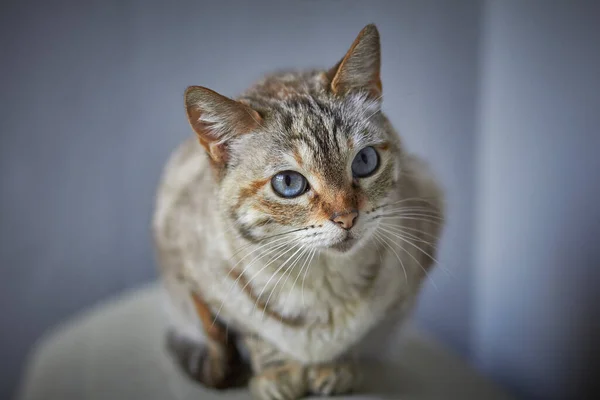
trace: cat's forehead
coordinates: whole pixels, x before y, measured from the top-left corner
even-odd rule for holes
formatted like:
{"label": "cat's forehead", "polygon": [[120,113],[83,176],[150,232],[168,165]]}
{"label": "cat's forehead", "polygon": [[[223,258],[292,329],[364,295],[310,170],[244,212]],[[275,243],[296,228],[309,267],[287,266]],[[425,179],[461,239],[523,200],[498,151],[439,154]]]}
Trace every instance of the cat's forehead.
{"label": "cat's forehead", "polygon": [[[242,100],[256,109],[265,113],[272,136],[280,145],[285,144],[288,139],[294,139],[299,135],[322,140],[323,145],[334,144],[330,139],[333,134],[340,138],[352,139],[355,144],[360,145],[360,141],[364,139],[377,140],[377,132],[368,132],[374,130],[374,125],[381,103],[381,98],[374,99],[366,92],[360,92],[338,97],[329,90],[329,81],[324,71],[310,71],[300,72],[288,71],[267,76],[252,87],[242,96]],[[365,133],[373,137],[365,137]]]}
{"label": "cat's forehead", "polygon": [[341,99],[325,96],[321,97],[311,96],[299,96],[287,101],[279,102],[273,110],[273,118],[277,136],[280,142],[290,144],[307,143],[315,152],[336,153],[365,141],[379,140],[378,130],[373,117],[379,112],[379,104],[361,95]]}
{"label": "cat's forehead", "polygon": [[271,77],[253,88],[242,97],[242,101],[259,111],[263,119],[257,134],[242,139],[236,159],[261,175],[267,176],[288,169],[321,176],[331,184],[335,184],[344,173],[357,152],[364,147],[382,144],[388,140],[386,130],[381,126],[380,99],[373,99],[366,93],[357,93],[344,96],[336,96],[327,91],[321,82],[313,76],[300,80],[293,74],[286,80],[287,75]]}
{"label": "cat's forehead", "polygon": [[306,96],[279,103],[272,108],[267,134],[262,134],[260,142],[255,143],[256,153],[261,153],[266,173],[274,173],[284,169],[292,169],[320,176],[330,184],[344,184],[338,180],[346,175],[343,171],[349,169],[349,163],[357,152],[366,145],[376,145],[386,141],[381,129],[377,128],[376,119],[370,120],[379,109],[377,105],[370,103],[364,98],[342,100],[310,97]]}

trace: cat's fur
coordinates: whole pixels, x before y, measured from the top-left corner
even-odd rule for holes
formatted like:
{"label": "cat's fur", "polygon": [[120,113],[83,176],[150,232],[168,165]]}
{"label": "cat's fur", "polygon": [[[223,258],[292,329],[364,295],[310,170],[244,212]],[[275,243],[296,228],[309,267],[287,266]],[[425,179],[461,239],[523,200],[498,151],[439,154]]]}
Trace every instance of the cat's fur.
{"label": "cat's fur", "polygon": [[[442,193],[419,159],[406,153],[396,132],[380,110],[381,97],[379,33],[373,24],[363,30],[341,62],[328,71],[289,72],[270,75],[252,87],[235,101],[198,86],[186,90],[186,112],[197,137],[184,143],[170,159],[159,189],[154,220],[156,246],[173,319],[168,341],[178,361],[190,375],[209,386],[219,388],[232,386],[239,373],[240,356],[233,340],[237,337],[249,354],[253,375],[250,386],[256,399],[295,399],[310,393],[325,395],[355,390],[357,372],[349,357],[354,347],[385,318],[400,315],[411,307],[431,264],[442,221]],[[310,185],[307,193],[292,199],[281,198],[271,189],[271,177],[284,169],[298,171],[306,177]],[[362,179],[353,178],[350,167],[355,154],[367,145],[377,149],[381,161],[375,175]],[[337,220],[352,213],[359,213],[350,231],[342,228]]]}

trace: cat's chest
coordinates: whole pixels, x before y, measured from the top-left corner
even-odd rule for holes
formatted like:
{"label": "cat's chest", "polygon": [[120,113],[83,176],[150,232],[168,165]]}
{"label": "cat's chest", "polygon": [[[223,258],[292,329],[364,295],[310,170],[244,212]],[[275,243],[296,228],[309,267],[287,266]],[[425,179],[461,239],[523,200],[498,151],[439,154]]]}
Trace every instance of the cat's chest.
{"label": "cat's chest", "polygon": [[[272,295],[267,304],[266,296],[255,295],[245,297],[251,301],[237,306],[235,311],[244,327],[257,333],[297,359],[306,363],[325,362],[334,359],[344,353],[357,342],[375,325],[379,323],[403,294],[402,280],[395,268],[386,268],[386,259],[375,262],[359,264],[357,274],[343,273],[314,274],[302,283],[302,275],[294,285],[295,278],[289,278],[285,284],[280,283],[281,295]],[[328,266],[316,264],[312,267],[324,269]]]}

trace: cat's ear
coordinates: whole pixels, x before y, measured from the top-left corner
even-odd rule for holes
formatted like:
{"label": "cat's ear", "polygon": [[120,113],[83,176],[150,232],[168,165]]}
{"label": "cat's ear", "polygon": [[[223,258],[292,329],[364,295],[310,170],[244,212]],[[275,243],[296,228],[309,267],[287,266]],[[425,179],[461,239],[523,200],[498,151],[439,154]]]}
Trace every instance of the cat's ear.
{"label": "cat's ear", "polygon": [[367,92],[373,97],[379,97],[382,92],[382,86],[380,78],[380,71],[381,61],[379,32],[374,24],[370,24],[363,28],[342,60],[333,68],[327,74],[330,80],[330,88],[333,93],[343,95],[353,92]]}
{"label": "cat's ear", "polygon": [[228,158],[227,147],[227,141],[239,135],[253,131],[260,125],[261,118],[260,114],[248,106],[244,104],[221,95],[209,89],[198,86],[190,86],[185,92],[185,106],[189,123],[213,161],[218,165],[226,164]]}

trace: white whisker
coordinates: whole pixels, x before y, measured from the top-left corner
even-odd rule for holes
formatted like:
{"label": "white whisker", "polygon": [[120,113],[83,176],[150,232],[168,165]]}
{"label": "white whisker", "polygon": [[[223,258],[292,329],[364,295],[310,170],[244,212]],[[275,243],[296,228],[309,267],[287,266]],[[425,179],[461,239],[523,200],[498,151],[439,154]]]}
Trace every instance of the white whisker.
{"label": "white whisker", "polygon": [[291,274],[294,268],[303,255],[305,254],[307,250],[305,246],[300,246],[300,248],[295,254],[302,249],[302,253],[292,262],[288,268],[289,271],[284,271],[276,282],[274,286],[271,290],[269,295],[265,303],[262,314],[261,319],[264,318],[265,312],[268,306],[269,302],[279,283],[283,277],[287,275],[287,277],[283,284],[283,286]]}
{"label": "white whisker", "polygon": [[389,209],[385,209],[381,211],[382,214],[386,214],[394,212],[420,212],[427,213],[435,215],[440,216],[440,212],[437,210],[435,210],[430,207],[399,207],[397,208]]}
{"label": "white whisker", "polygon": [[[413,231],[429,236],[437,241],[437,237],[422,230],[415,228],[408,227],[403,225],[397,225],[387,224],[382,222],[381,225],[385,226],[392,229],[396,229],[396,232],[401,234],[408,235],[409,238],[413,237],[420,242],[430,245],[434,250],[437,250],[437,243],[429,242],[420,238],[415,235],[405,231],[405,230],[409,230]],[[448,277],[455,278],[451,270],[436,260],[435,261],[439,267]]]}
{"label": "white whisker", "polygon": [[[293,242],[293,238],[288,241],[283,243],[279,243],[275,244],[273,248],[268,249],[265,253],[260,254],[256,257],[248,264],[234,281],[231,285],[225,297],[224,297],[214,318],[211,326],[214,326],[223,307],[226,300],[228,300],[230,294],[233,289],[245,273],[249,268],[256,261],[264,256],[271,254],[276,251],[288,245]],[[227,275],[228,277],[235,267],[232,267]],[[273,243],[268,243],[261,247],[264,247],[268,245]],[[245,289],[245,285],[243,289]]]}
{"label": "white whisker", "polygon": [[399,219],[410,220],[420,221],[423,222],[435,224],[439,224],[443,223],[443,221],[429,220],[430,219],[419,218],[411,216],[404,216],[400,215],[394,216],[388,216],[385,215],[377,217],[383,219],[395,220]]}
{"label": "white whisker", "polygon": [[[265,248],[265,247],[275,243],[280,243],[285,240],[287,239],[291,242],[293,240],[288,238],[282,237],[274,239],[273,240],[257,247],[257,248],[253,250],[249,253],[242,257],[234,266],[230,268],[230,271],[225,278],[225,279],[229,277],[231,272],[232,271],[246,258],[250,255],[260,250]],[[232,257],[236,255],[234,253],[234,255]]]}
{"label": "white whisker", "polygon": [[387,204],[382,206],[383,207],[394,205],[410,201],[420,201],[431,205],[437,208],[439,206],[432,201],[435,198],[428,199],[430,198],[418,197],[408,197],[410,198],[405,198],[395,202]]}
{"label": "white whisker", "polygon": [[[386,249],[385,243],[382,242],[380,238],[379,238],[374,234],[377,232],[374,232],[373,237],[376,240],[378,244],[382,245],[384,250]],[[379,247],[377,247],[378,253],[379,251],[380,260],[383,264],[383,259]]]}
{"label": "white whisker", "polygon": [[[380,262],[383,266],[383,257],[380,249],[378,245],[376,243],[376,247],[375,247],[379,257],[380,261]],[[377,239],[373,234],[373,239]]]}
{"label": "white whisker", "polygon": [[437,259],[432,256],[421,248],[408,240],[406,238],[399,235],[397,235],[398,238],[409,244],[417,249],[421,252],[428,257],[437,264],[439,265],[440,264],[437,260]]}
{"label": "white whisker", "polygon": [[[431,277],[429,273],[423,266],[420,261],[415,258],[411,253],[398,243],[396,243],[400,249],[407,253],[419,266],[423,271],[427,277],[432,283],[433,287],[438,291],[439,291],[439,289],[434,281]],[[382,228],[383,231],[393,235],[399,238],[401,237],[397,235],[394,232],[387,230],[384,228]]]}
{"label": "white whisker", "polygon": [[405,267],[399,255],[398,254],[388,242],[387,244],[387,238],[382,235],[380,237],[388,246],[396,256],[402,267],[404,272],[406,282],[408,282],[407,272]]}
{"label": "white whisker", "polygon": [[[297,253],[303,249],[303,247],[300,247],[277,268],[275,272],[271,274],[270,278],[267,280],[266,284],[264,284],[258,296],[251,314],[253,314],[264,292],[273,278],[274,278]],[[294,246],[293,249],[294,249],[299,246]],[[248,282],[249,284],[254,277]],[[263,311],[263,318],[264,316],[264,309]],[[263,270],[261,269],[262,270],[258,272],[260,273]],[[268,263],[267,266],[269,265]],[[266,311],[266,306],[265,309]]]}
{"label": "white whisker", "polygon": [[300,276],[301,276],[304,269],[307,265],[309,265],[313,255],[317,248],[313,248],[308,254],[308,255],[294,281],[286,299],[283,304],[282,309],[282,313],[285,313],[285,308],[288,300],[291,295]]}
{"label": "white whisker", "polygon": [[384,226],[388,229],[393,230],[399,233],[403,234],[412,239],[429,245],[435,248],[437,246],[433,243],[420,238],[416,235],[407,231],[404,230],[401,226],[382,222],[380,226]]}
{"label": "white whisker", "polygon": [[436,215],[428,214],[424,213],[410,212],[403,213],[391,212],[389,213],[385,213],[379,214],[382,216],[380,217],[396,216],[417,217],[430,218],[436,220],[441,221],[445,220],[443,218]]}
{"label": "white whisker", "polygon": [[[438,241],[438,237],[421,229],[410,227],[403,225],[387,224],[382,222],[383,225],[394,226],[398,227],[403,230],[408,230],[420,233],[424,235],[428,236],[434,240]],[[434,244],[430,242],[429,242],[429,244]]]}
{"label": "white whisker", "polygon": [[[301,290],[303,306],[305,307],[305,302],[304,291],[305,281],[306,277],[311,265],[312,261],[312,256],[311,259],[304,273],[303,279],[302,282]],[[313,252],[313,258],[315,254],[320,255],[320,252],[316,251],[317,252]]]}

